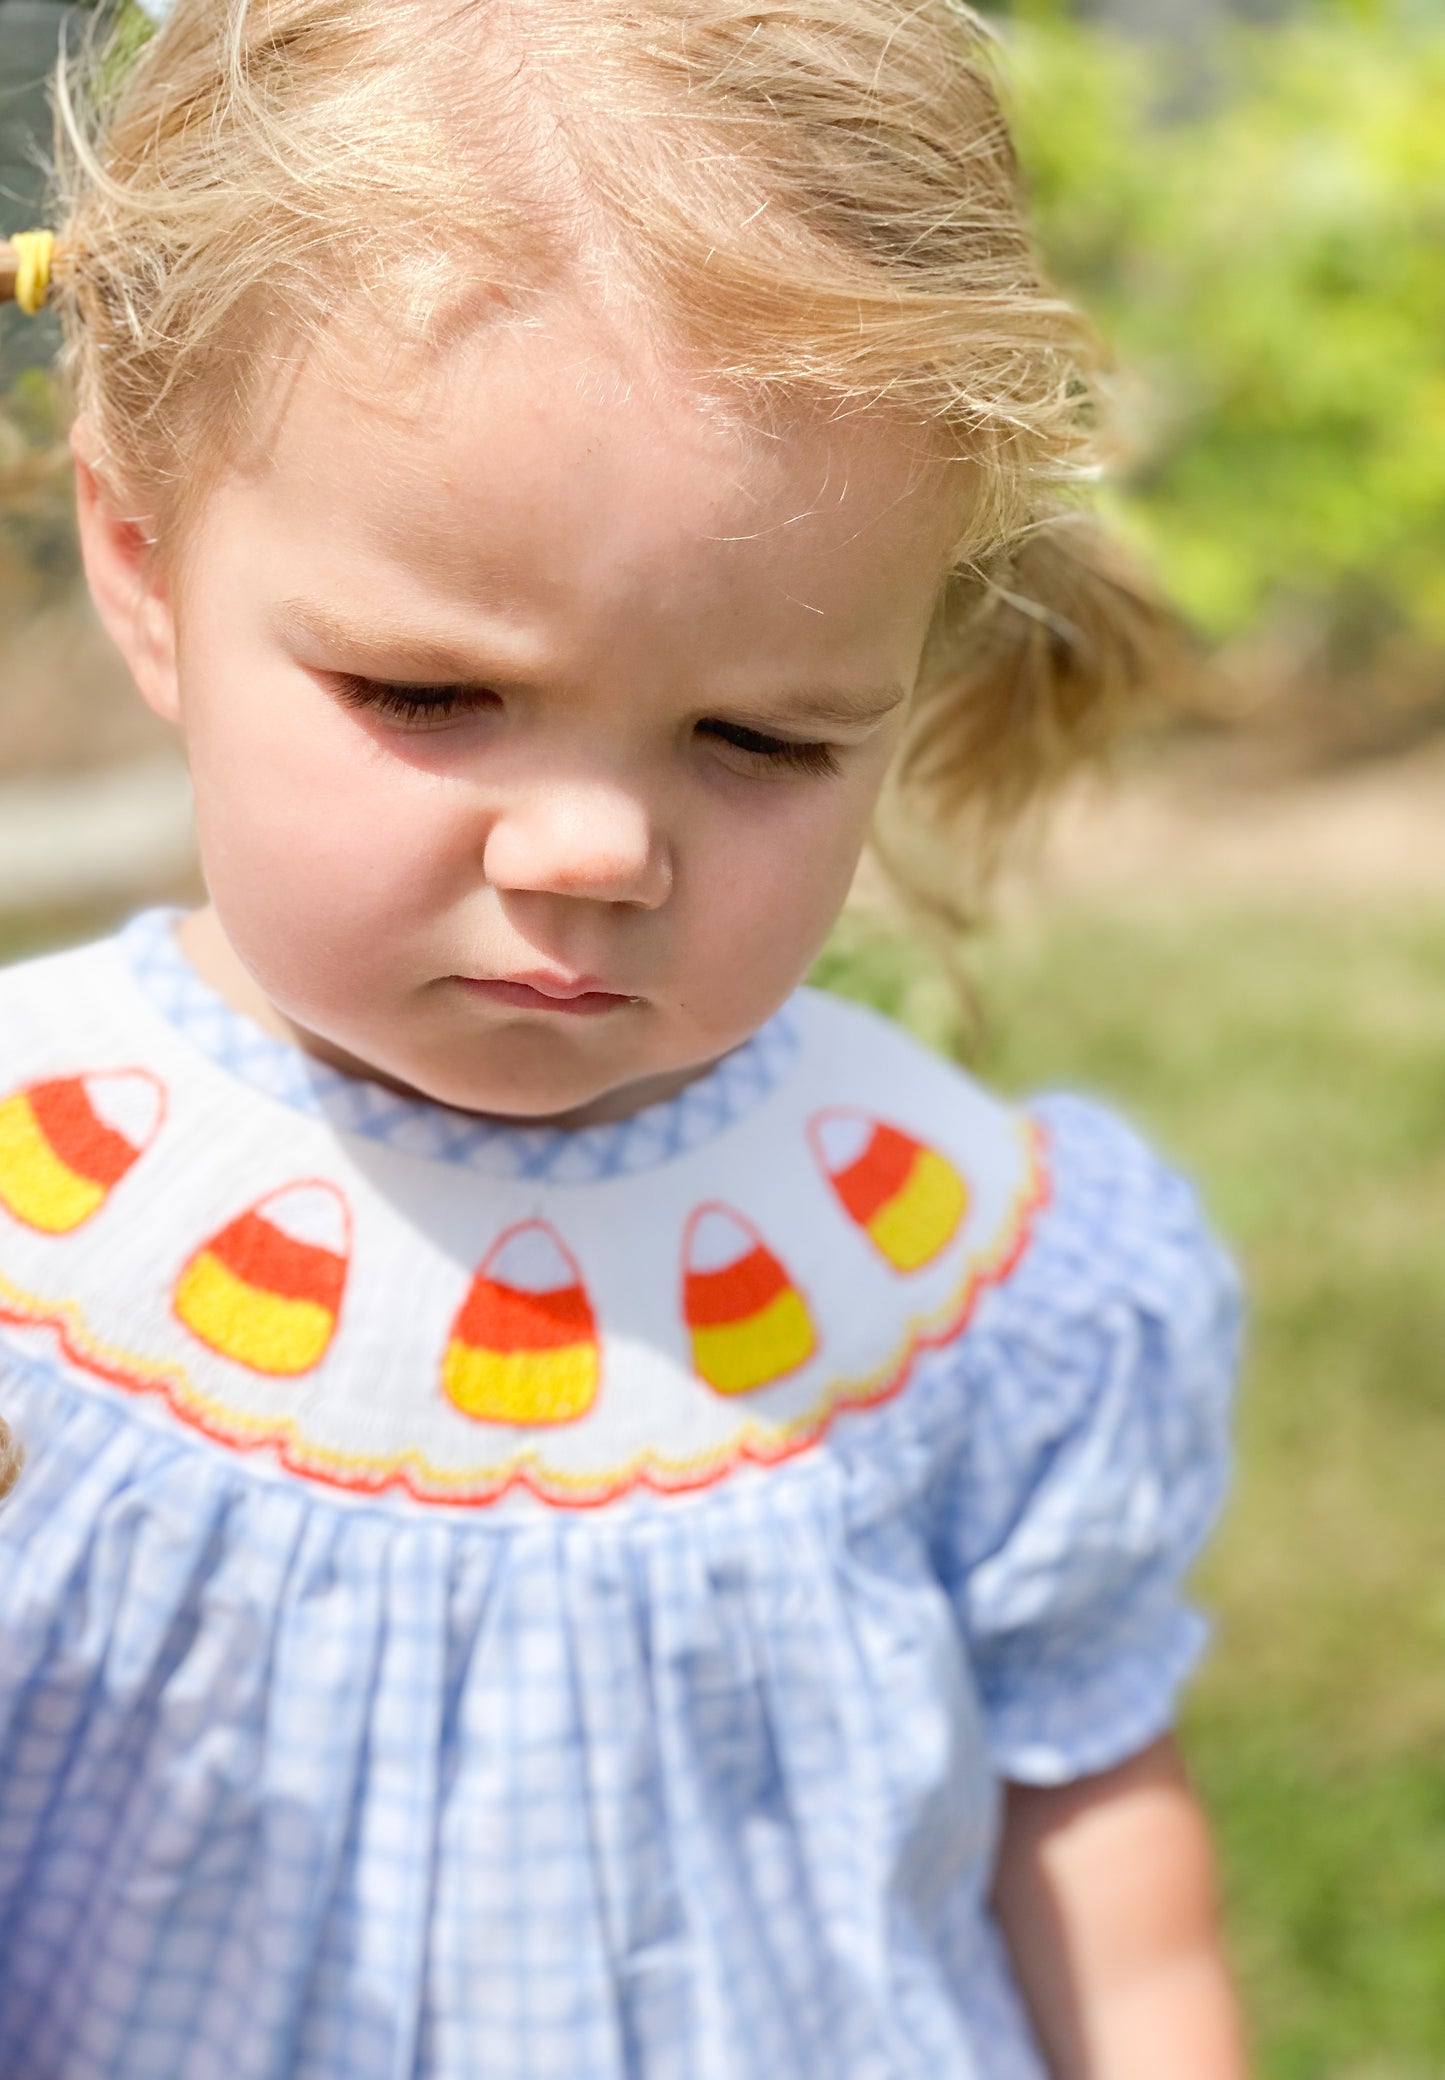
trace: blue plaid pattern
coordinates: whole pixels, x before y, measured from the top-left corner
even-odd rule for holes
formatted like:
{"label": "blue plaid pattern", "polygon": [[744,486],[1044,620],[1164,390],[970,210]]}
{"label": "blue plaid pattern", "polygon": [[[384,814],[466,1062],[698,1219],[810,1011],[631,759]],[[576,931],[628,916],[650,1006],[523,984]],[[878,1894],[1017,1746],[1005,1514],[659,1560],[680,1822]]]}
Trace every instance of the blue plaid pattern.
{"label": "blue plaid pattern", "polygon": [[120,935],[120,943],[141,986],[163,1016],[211,1060],[268,1097],[351,1133],[418,1157],[468,1167],[487,1174],[552,1183],[590,1183],[646,1171],[703,1145],[766,1100],[792,1065],[800,1048],[796,1018],[788,1006],[710,1072],[671,1100],[644,1109],[629,1118],[583,1130],[523,1128],[485,1120],[341,1073],[270,1035],[233,1010],[207,986],[183,956],[173,936],[178,910],[141,912]]}
{"label": "blue plaid pattern", "polygon": [[1041,1104],[1056,1194],[1016,1272],[893,1404],[840,1422],[825,1451],[696,1499],[586,1517],[426,1517],[399,1504],[345,1502],[166,1428],[144,1407],[74,1385],[32,1347],[0,1352],[0,1394],[31,1455],[0,1528],[0,2080],[833,2080],[1043,2080],[986,1904],[1001,1775],[1056,1782],[1119,1760],[1160,1733],[1202,1635],[1177,1586],[1219,1506],[1238,1314],[1235,1286],[1186,1189],[1109,1116],[1075,1099]]}

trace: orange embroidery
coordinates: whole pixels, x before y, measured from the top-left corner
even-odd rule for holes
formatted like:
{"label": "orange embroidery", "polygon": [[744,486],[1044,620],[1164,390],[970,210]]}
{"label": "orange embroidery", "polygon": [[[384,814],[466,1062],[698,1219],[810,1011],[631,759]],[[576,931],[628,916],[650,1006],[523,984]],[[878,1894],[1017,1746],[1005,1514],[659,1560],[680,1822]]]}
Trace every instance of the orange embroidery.
{"label": "orange embroidery", "polygon": [[124,1069],[35,1083],[0,1100],[0,1204],[25,1225],[51,1235],[69,1235],[93,1217],[154,1139],[165,1113],[165,1092],[157,1080],[146,1071]]}
{"label": "orange embroidery", "polygon": [[894,1269],[909,1274],[934,1261],[957,1235],[970,1205],[968,1189],[958,1171],[939,1154],[898,1129],[852,1110],[834,1109],[819,1113],[809,1125],[809,1136],[816,1158],[844,1209]]}
{"label": "orange embroidery", "polygon": [[593,1310],[575,1262],[550,1225],[534,1220],[514,1227],[500,1238],[477,1275],[455,1322],[443,1363],[443,1392],[462,1413],[479,1421],[533,1426],[566,1423],[586,1414],[597,1397],[601,1358]]}
{"label": "orange embroidery", "polygon": [[274,1192],[214,1235],[190,1260],[177,1283],[173,1302],[177,1316],[198,1339],[220,1355],[263,1375],[285,1377],[312,1371],[328,1350],[337,1326],[350,1258],[350,1215],[341,1193],[331,1184],[309,1180]]}
{"label": "orange embroidery", "polygon": [[[545,1462],[536,1445],[503,1447],[492,1460],[452,1466],[438,1464],[421,1449],[404,1447],[377,1453],[352,1452],[317,1440],[296,1417],[238,1408],[205,1387],[184,1365],[129,1353],[96,1337],[75,1302],[23,1292],[0,1273],[0,1324],[52,1334],[68,1365],[107,1387],[142,1397],[155,1396],[182,1422],[220,1446],[246,1453],[268,1451],[284,1469],[353,1496],[404,1493],[420,1504],[482,1509],[519,1492],[555,1509],[593,1511],[639,1490],[669,1496],[709,1489],[747,1466],[776,1468],[821,1445],[840,1415],[878,1408],[904,1392],[922,1355],[952,1343],[964,1331],[984,1291],[1007,1280],[1030,1241],[1035,1219],[1051,1197],[1042,1134],[1030,1127],[1024,1131],[1024,1179],[991,1244],[962,1263],[958,1281],[940,1306],[905,1323],[890,1355],[866,1375],[827,1380],[809,1406],[789,1421],[747,1419],[731,1437],[685,1455],[650,1447],[609,1466],[571,1471]],[[334,1187],[322,1185],[343,1210],[344,1203]],[[254,1209],[267,1214],[281,1194]]]}
{"label": "orange embroidery", "polygon": [[727,1395],[746,1393],[771,1384],[799,1369],[815,1352],[817,1343],[808,1306],[782,1265],[745,1219],[727,1207],[711,1204],[693,1214],[684,1241],[683,1312],[691,1337],[694,1365],[700,1377],[717,1392]]}

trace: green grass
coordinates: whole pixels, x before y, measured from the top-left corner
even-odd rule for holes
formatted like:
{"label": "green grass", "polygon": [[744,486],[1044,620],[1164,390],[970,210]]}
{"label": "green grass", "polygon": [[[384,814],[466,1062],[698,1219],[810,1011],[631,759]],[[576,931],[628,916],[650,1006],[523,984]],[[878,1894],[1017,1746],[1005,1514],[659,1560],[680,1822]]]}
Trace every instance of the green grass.
{"label": "green grass", "polygon": [[[1218,1824],[1235,1946],[1267,2080],[1445,2080],[1445,913],[1284,913],[1195,910],[1124,915],[1064,912],[1013,923],[980,946],[973,963],[985,1017],[975,1065],[1007,1090],[1068,1083],[1116,1100],[1199,1178],[1216,1219],[1244,1260],[1252,1296],[1251,1356],[1240,1407],[1240,1472],[1235,1502],[1199,1586],[1219,1625],[1216,1652],[1188,1707],[1188,1747]],[[937,1045],[957,1046],[965,1027],[937,963],[919,946],[850,917],[820,964],[819,981],[890,1011]]]}

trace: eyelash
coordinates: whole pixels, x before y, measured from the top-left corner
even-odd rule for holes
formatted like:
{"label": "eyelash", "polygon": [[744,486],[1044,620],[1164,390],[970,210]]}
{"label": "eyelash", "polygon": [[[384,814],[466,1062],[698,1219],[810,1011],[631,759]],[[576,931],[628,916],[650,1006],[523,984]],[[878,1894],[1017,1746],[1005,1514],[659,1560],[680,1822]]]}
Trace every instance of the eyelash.
{"label": "eyelash", "polygon": [[[485,707],[495,698],[486,688],[409,686],[338,674],[335,681],[338,695],[348,706],[412,726],[449,718],[464,709]],[[706,720],[698,731],[773,770],[786,769],[816,777],[835,777],[841,769],[835,750],[827,744],[773,737],[738,724]]]}
{"label": "eyelash", "polygon": [[741,753],[775,769],[787,769],[816,777],[835,777],[841,769],[834,748],[824,743],[775,738],[740,725],[709,721],[698,726],[701,731]]}
{"label": "eyelash", "polygon": [[376,681],[353,675],[342,674],[335,677],[336,692],[343,702],[354,709],[382,715],[409,725],[450,718],[460,710],[485,708],[494,698],[486,688],[461,686],[439,687],[410,686]]}

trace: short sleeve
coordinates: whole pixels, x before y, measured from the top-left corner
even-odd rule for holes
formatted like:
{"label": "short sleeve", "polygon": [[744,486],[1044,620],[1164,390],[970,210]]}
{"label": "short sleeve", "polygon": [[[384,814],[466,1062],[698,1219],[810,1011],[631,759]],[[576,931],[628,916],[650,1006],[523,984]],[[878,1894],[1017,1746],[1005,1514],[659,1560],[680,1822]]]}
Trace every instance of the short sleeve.
{"label": "short sleeve", "polygon": [[1047,1144],[1052,1195],[1015,1274],[993,1295],[961,1347],[967,1414],[962,1447],[940,1494],[939,1561],[966,1637],[996,1769],[1011,1781],[1061,1784],[1122,1762],[1168,1730],[1180,1686],[1201,1652],[1208,1630],[1186,1601],[1181,1583],[1216,1520],[1227,1483],[1229,1412],[1239,1347],[1240,1300],[1235,1271],[1207,1228],[1192,1189],[1113,1116],[1083,1099],[1047,1098],[1035,1110]]}

